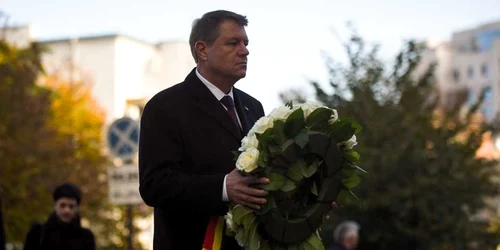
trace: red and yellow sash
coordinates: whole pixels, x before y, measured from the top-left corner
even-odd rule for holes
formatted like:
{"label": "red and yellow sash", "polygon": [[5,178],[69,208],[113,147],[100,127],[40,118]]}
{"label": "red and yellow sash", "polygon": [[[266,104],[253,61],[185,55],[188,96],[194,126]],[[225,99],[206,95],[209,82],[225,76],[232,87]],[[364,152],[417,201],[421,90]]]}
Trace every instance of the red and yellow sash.
{"label": "red and yellow sash", "polygon": [[214,216],[210,218],[204,240],[202,250],[220,250],[222,242],[224,225],[224,218],[223,216],[217,217],[219,216]]}

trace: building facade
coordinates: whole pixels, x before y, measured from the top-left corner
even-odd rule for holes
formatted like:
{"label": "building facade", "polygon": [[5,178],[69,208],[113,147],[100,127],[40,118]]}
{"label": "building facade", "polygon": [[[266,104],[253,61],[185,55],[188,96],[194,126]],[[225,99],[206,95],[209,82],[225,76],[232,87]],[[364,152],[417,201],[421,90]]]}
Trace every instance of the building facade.
{"label": "building facade", "polygon": [[123,116],[128,113],[132,116],[138,116],[138,112],[133,105],[137,103],[143,104],[155,94],[164,89],[182,81],[185,77],[195,66],[188,43],[183,41],[175,41],[153,44],[129,37],[115,34],[96,36],[90,36],[38,41],[31,36],[30,27],[16,27],[7,29],[3,35],[9,43],[19,46],[26,46],[33,42],[40,44],[48,51],[42,55],[42,62],[47,74],[56,74],[71,81],[81,81],[91,85],[92,93],[98,102],[106,112],[106,120],[109,124],[115,119]]}
{"label": "building facade", "polygon": [[451,41],[442,42],[428,46],[422,57],[422,62],[418,70],[422,72],[433,62],[437,63],[435,75],[437,81],[438,87],[442,94],[442,101],[445,106],[451,106],[456,102],[457,93],[463,91],[467,92],[467,103],[472,104],[476,102],[484,90],[485,98],[480,108],[487,122],[491,122],[499,115],[500,111],[500,21],[479,26],[475,28],[453,33]]}

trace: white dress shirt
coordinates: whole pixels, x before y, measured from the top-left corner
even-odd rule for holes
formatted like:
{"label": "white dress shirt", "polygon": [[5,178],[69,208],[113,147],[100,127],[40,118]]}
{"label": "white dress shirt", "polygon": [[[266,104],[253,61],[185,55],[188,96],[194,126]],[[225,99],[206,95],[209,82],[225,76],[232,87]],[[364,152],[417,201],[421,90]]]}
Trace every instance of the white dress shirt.
{"label": "white dress shirt", "polygon": [[[233,88],[231,88],[228,94],[226,94],[214,85],[211,83],[200,74],[196,68],[196,72],[195,72],[197,76],[201,81],[211,92],[216,98],[220,103],[220,101],[224,96],[228,95],[234,100],[233,92]],[[227,174],[224,178],[222,200],[225,201],[229,201],[227,193],[226,184],[226,182]],[[236,114],[240,127],[241,129],[241,123],[240,119],[236,110],[234,110]],[[221,102],[220,104],[227,110],[227,109]]]}

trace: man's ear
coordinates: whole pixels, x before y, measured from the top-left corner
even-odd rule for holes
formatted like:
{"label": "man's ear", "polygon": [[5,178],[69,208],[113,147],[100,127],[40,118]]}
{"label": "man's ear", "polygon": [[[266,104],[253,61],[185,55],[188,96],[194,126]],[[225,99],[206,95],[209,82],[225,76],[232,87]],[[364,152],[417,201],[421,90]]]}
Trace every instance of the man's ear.
{"label": "man's ear", "polygon": [[195,50],[197,54],[198,59],[199,61],[203,61],[207,60],[208,57],[207,52],[207,48],[208,48],[207,44],[203,41],[197,41],[195,44]]}

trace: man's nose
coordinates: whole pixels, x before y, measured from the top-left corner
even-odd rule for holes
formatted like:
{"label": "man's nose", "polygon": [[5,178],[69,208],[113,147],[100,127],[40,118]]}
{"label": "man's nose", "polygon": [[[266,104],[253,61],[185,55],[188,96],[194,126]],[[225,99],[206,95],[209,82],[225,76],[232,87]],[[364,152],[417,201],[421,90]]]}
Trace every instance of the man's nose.
{"label": "man's nose", "polygon": [[249,51],[247,47],[247,44],[246,46],[243,42],[240,46],[239,53],[242,56],[247,56],[249,55]]}

